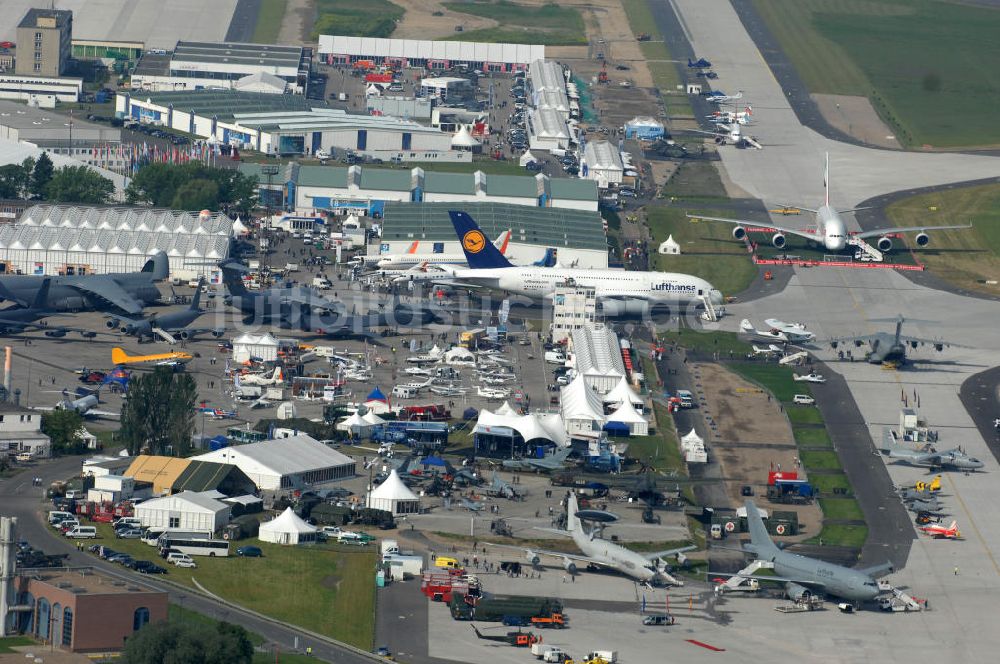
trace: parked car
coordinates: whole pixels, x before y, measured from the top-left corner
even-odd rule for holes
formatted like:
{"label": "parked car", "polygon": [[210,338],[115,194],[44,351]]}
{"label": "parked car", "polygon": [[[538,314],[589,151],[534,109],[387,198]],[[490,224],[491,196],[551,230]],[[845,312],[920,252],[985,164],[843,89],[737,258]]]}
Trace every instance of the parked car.
{"label": "parked car", "polygon": [[255,546],[243,546],[236,549],[237,556],[248,557],[262,557],[263,555],[262,551],[259,547]]}
{"label": "parked car", "polygon": [[651,615],[643,616],[643,625],[652,626],[660,626],[673,625],[675,621],[674,617],[669,614],[655,614]]}
{"label": "parked car", "polygon": [[150,561],[141,560],[139,561],[135,561],[133,568],[136,571],[142,574],[166,574],[168,570]]}
{"label": "parked car", "polygon": [[116,530],[115,535],[117,538],[124,539],[140,539],[142,536],[142,530],[133,528],[124,529]]}
{"label": "parked car", "polygon": [[814,398],[808,395],[802,394],[797,394],[793,396],[793,403],[803,405],[814,405],[816,402]]}

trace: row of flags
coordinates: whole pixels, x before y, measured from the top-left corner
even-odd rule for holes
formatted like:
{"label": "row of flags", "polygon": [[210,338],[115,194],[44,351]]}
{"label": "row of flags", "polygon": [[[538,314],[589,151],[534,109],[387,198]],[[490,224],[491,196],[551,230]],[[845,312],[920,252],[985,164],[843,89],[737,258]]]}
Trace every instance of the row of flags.
{"label": "row of flags", "polygon": [[97,166],[127,176],[132,176],[143,166],[150,163],[186,164],[194,161],[214,166],[218,157],[221,153],[220,145],[202,142],[194,143],[188,146],[162,146],[158,144],[150,144],[126,143],[96,145],[91,150],[91,161]]}

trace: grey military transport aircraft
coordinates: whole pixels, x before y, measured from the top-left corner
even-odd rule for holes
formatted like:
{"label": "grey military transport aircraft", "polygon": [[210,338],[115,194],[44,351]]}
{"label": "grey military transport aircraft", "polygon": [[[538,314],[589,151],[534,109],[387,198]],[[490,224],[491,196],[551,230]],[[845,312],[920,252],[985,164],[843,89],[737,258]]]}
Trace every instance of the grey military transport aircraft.
{"label": "grey military transport aircraft", "polygon": [[819,593],[857,602],[875,599],[881,593],[876,578],[893,570],[891,563],[860,569],[853,569],[782,550],[771,540],[758,510],[753,501],[747,500],[745,504],[752,543],[744,545],[743,550],[755,554],[758,560],[774,563],[774,576],[733,574],[729,575],[784,583],[787,595],[794,600],[803,600]]}
{"label": "grey military transport aircraft", "polygon": [[127,315],[138,315],[145,306],[159,301],[161,296],[155,284],[169,276],[169,260],[165,252],[157,252],[147,261],[139,272],[67,276],[50,276],[12,275],[0,276],[0,298],[13,300],[22,307],[28,307],[47,280],[51,280],[47,307],[54,311],[74,311],[94,309],[123,312]]}

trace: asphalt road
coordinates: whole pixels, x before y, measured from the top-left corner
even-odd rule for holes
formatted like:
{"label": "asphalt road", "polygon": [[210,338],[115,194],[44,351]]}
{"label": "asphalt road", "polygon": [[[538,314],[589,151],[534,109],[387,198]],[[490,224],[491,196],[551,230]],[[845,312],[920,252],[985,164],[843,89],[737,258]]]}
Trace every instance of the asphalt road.
{"label": "asphalt road", "polygon": [[292,628],[250,612],[209,598],[189,589],[182,589],[147,576],[134,573],[85,553],[79,552],[71,542],[56,535],[44,522],[44,516],[49,507],[42,499],[42,489],[31,486],[31,476],[42,477],[42,486],[47,487],[52,481],[66,478],[79,473],[82,457],[73,456],[37,464],[16,475],[0,480],[0,514],[18,517],[18,538],[27,540],[34,546],[48,553],[68,553],[67,566],[91,567],[113,576],[127,579],[133,583],[169,593],[170,602],[214,618],[238,624],[266,639],[268,645],[279,648],[283,652],[304,652],[306,647],[311,647],[314,656],[320,661],[353,664],[382,660],[371,655],[365,655],[326,639]]}
{"label": "asphalt road", "polygon": [[225,38],[226,42],[252,42],[258,16],[261,8],[262,0],[238,0]]}
{"label": "asphalt road", "polygon": [[867,425],[845,380],[832,366],[816,363],[816,371],[826,377],[827,383],[811,385],[813,392],[834,446],[864,516],[869,532],[861,553],[859,564],[863,567],[891,561],[898,569],[905,565],[913,541],[916,537],[909,515],[894,491],[894,485],[884,462],[872,444]]}
{"label": "asphalt road", "polygon": [[971,417],[994,457],[1000,462],[1000,431],[995,426],[994,421],[1000,417],[1000,367],[995,367],[968,378],[961,386],[959,395],[963,405]]}

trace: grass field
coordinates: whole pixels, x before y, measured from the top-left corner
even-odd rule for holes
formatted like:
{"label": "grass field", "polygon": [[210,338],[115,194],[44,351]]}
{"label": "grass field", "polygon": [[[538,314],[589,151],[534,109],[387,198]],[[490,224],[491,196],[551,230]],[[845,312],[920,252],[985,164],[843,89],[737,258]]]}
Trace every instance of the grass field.
{"label": "grass field", "polygon": [[1000,77],[994,68],[981,66],[1000,59],[1000,12],[990,8],[930,0],[754,0],[755,6],[812,92],[867,96],[904,145],[946,147],[1000,144],[1000,128],[989,114],[981,111],[1000,103]]}
{"label": "grass field", "polygon": [[560,6],[554,3],[539,5],[528,5],[502,0],[475,0],[470,2],[444,2],[444,6],[453,11],[495,20],[500,24],[496,27],[457,33],[459,37],[447,37],[451,39],[460,38],[465,41],[558,45],[581,45],[587,43],[583,18],[577,8]]}
{"label": "grass field", "polygon": [[811,394],[807,383],[797,383],[792,379],[793,369],[775,364],[761,363],[732,363],[727,366],[735,372],[767,389],[781,402],[791,402],[794,394]]}
{"label": "grass field", "polygon": [[680,452],[676,431],[674,430],[672,418],[666,408],[657,403],[653,403],[656,416],[656,430],[655,435],[629,440],[629,456],[638,460],[650,467],[660,471],[680,473],[686,475],[686,467]]}
{"label": "grass field", "polygon": [[277,42],[282,22],[287,6],[287,0],[262,0],[252,39],[253,43],[264,44],[273,44]]}
{"label": "grass field", "polygon": [[822,424],[823,420],[820,411],[814,406],[790,404],[786,406],[786,412],[790,422],[794,425],[813,424]]}
{"label": "grass field", "polygon": [[817,451],[807,450],[800,452],[800,459],[807,470],[841,470],[841,465],[839,459],[836,453],[832,451]]}
{"label": "grass field", "polygon": [[652,40],[640,43],[640,48],[646,60],[655,87],[665,93],[673,93],[663,97],[669,115],[691,115],[692,112],[689,99],[685,93],[678,93],[678,86],[683,85],[668,46],[657,27],[647,0],[621,0],[633,35],[649,34]]}
{"label": "grass field", "polygon": [[[248,637],[255,648],[263,648],[268,651],[256,651],[252,659],[253,664],[303,664],[307,662],[316,662],[315,658],[300,654],[275,652],[267,645],[266,639],[260,635],[253,632],[248,632]],[[168,608],[168,621],[173,622],[202,624],[214,627],[222,622],[208,616],[175,604],[170,604]]]}
{"label": "grass field", "polygon": [[286,547],[249,540],[240,543],[260,546],[266,558],[245,558],[233,556],[225,558],[197,557],[197,569],[167,567],[154,548],[137,540],[120,540],[115,538],[109,524],[96,524],[101,538],[87,543],[104,544],[118,552],[127,553],[138,559],[151,560],[169,569],[169,579],[193,587],[195,580],[209,591],[251,609],[332,637],[368,650],[373,646],[374,570],[376,555],[374,548],[341,548],[334,545],[320,545],[313,547]]}
{"label": "grass field", "polygon": [[832,443],[828,434],[825,428],[811,428],[793,427],[793,433],[796,443],[803,446],[817,446],[831,447]]}
{"label": "grass field", "polygon": [[852,498],[821,498],[819,502],[824,514],[824,518],[833,520],[852,521],[864,521],[864,516],[856,500]]}
{"label": "grass field", "polygon": [[850,547],[860,549],[867,538],[868,530],[867,526],[834,524],[824,524],[818,536],[808,539],[805,543]]}
{"label": "grass field", "polygon": [[678,330],[659,332],[658,337],[662,342],[679,346],[689,350],[710,353],[718,352],[727,356],[730,351],[741,356],[750,351],[750,345],[740,340],[735,333],[718,331],[706,332],[684,328]]}
{"label": "grass field", "polygon": [[[676,172],[664,186],[661,193],[661,198],[682,199],[728,199],[727,195],[715,163],[707,160],[686,160],[681,162]],[[698,223],[696,220],[690,223]]]}
{"label": "grass field", "polygon": [[812,476],[808,479],[811,485],[825,494],[832,494],[834,489],[843,489],[852,492],[851,486],[845,474],[824,474]]}
{"label": "grass field", "polygon": [[997,294],[1000,290],[997,285],[987,285],[986,281],[1000,281],[1000,184],[985,185],[959,188],[905,198],[888,206],[886,214],[892,225],[909,226],[917,224],[940,225],[972,223],[974,228],[970,230],[933,231],[929,246],[918,251],[919,258],[935,274],[961,288]]}
{"label": "grass field", "polygon": [[[681,256],[669,256],[652,253],[652,269],[692,274],[707,280],[726,295],[734,295],[746,289],[757,275],[757,268],[752,262],[742,243],[733,239],[730,230],[724,224],[694,223],[685,216],[689,210],[671,207],[652,207],[647,210],[647,220],[654,248],[671,235],[681,246]],[[698,211],[705,214],[712,214],[704,210]]]}
{"label": "grass field", "polygon": [[316,0],[317,17],[311,34],[313,39],[317,39],[320,34],[326,34],[352,36],[389,37],[395,29],[397,20],[403,17],[404,9],[388,0]]}

